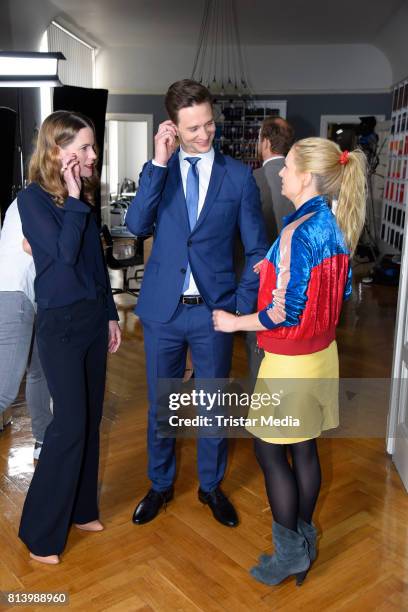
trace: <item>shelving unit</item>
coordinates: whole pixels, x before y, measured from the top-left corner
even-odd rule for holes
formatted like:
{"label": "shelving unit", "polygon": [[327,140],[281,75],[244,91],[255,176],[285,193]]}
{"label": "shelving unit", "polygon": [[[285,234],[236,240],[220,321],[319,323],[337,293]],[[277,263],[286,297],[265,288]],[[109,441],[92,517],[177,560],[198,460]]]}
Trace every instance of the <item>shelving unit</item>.
{"label": "shelving unit", "polygon": [[287,103],[283,100],[245,100],[241,98],[219,98],[214,101],[216,117],[216,133],[214,145],[221,152],[244,162],[254,168],[259,167],[260,163],[257,156],[257,146],[259,130],[263,120],[267,117],[272,116],[286,118],[286,111]]}
{"label": "shelving unit", "polygon": [[399,251],[402,250],[408,192],[408,78],[394,86],[391,122],[391,132],[389,140],[387,173],[386,174],[382,212],[381,235],[382,240]]}

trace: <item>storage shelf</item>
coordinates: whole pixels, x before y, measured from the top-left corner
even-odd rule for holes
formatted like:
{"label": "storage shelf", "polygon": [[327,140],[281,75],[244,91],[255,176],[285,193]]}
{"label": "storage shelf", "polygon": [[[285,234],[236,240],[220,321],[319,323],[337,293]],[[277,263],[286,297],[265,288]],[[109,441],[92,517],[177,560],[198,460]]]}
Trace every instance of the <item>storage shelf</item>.
{"label": "storage shelf", "polygon": [[391,132],[388,144],[388,160],[383,199],[381,231],[381,239],[394,248],[402,250],[407,202],[408,198],[408,80],[403,80],[394,87],[391,120]]}
{"label": "storage shelf", "polygon": [[286,119],[286,100],[243,100],[239,98],[217,98],[214,102],[216,113],[216,134],[214,143],[215,147],[223,153],[240,160],[254,168],[259,167],[260,163],[257,154],[257,148],[259,129],[264,119],[268,117],[279,116]]}

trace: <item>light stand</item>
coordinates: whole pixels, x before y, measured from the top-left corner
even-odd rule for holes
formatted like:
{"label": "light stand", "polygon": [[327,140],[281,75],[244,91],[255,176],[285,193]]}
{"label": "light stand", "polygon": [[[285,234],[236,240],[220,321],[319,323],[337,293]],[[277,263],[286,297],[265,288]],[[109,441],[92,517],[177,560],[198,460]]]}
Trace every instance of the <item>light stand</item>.
{"label": "light stand", "polygon": [[65,60],[65,56],[62,53],[42,52],[0,51],[0,87],[17,88],[17,148],[19,157],[20,169],[20,185],[13,185],[12,194],[13,200],[18,190],[24,187],[24,158],[23,135],[22,104],[22,98],[20,88],[25,87],[50,87],[61,86],[62,84],[58,76],[58,64],[59,60]]}

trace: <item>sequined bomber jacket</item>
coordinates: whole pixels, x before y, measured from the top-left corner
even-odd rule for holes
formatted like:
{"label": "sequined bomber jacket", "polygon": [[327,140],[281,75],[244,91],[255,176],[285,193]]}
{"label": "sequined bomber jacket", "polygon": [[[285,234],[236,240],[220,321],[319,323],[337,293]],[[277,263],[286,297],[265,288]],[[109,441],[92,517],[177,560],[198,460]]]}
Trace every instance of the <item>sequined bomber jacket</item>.
{"label": "sequined bomber jacket", "polygon": [[[268,329],[257,333],[258,346],[268,352],[287,355],[296,355],[313,353],[325,349],[334,339],[343,301],[351,295],[351,273],[350,256],[344,237],[324,196],[317,196],[307,201],[292,214],[284,218],[283,230],[262,261],[260,273],[260,287],[258,297],[258,311],[261,322],[267,321]],[[268,319],[264,319],[267,312]]]}

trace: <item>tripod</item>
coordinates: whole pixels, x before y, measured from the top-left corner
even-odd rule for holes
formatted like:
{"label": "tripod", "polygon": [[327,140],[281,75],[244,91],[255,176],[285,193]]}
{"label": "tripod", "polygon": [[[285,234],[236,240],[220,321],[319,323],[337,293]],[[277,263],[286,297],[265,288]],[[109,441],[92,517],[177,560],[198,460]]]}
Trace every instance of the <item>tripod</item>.
{"label": "tripod", "polygon": [[359,144],[366,156],[368,169],[367,178],[368,195],[367,202],[367,209],[363,231],[358,244],[357,251],[359,255],[368,257],[370,261],[377,262],[380,252],[378,245],[378,234],[376,226],[373,187],[373,177],[377,175],[376,171],[379,164],[379,157],[386,142],[385,138],[378,151],[378,138],[377,134],[373,133],[371,135],[361,138]]}
{"label": "tripod", "polygon": [[378,237],[375,219],[373,188],[372,182],[375,171],[373,172],[369,170],[367,179],[368,191],[367,211],[363,231],[358,244],[357,251],[359,255],[368,257],[370,261],[376,262],[380,252],[378,246]]}

